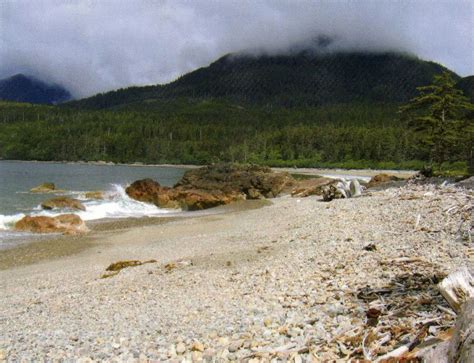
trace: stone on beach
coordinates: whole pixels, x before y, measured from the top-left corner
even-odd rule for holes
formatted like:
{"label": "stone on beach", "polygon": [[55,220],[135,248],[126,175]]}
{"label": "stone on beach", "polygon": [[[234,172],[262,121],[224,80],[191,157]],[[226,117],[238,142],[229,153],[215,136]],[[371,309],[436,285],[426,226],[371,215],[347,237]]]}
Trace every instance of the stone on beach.
{"label": "stone on beach", "polygon": [[68,235],[80,234],[88,232],[89,230],[82,219],[78,216],[74,214],[64,214],[55,217],[41,216],[26,216],[17,222],[16,223],[14,229],[18,231],[25,231],[37,233],[62,233]]}
{"label": "stone on beach", "polygon": [[[374,191],[361,198],[343,199],[331,204],[319,203],[313,198],[279,198],[266,208],[189,218],[112,233],[98,234],[97,245],[81,254],[49,262],[1,271],[3,313],[8,319],[0,319],[0,350],[8,361],[39,361],[46,360],[95,361],[296,361],[374,361],[404,345],[418,346],[434,341],[454,323],[454,314],[438,290],[438,282],[454,268],[469,261],[470,246],[457,242],[457,235],[471,227],[472,193],[456,186],[408,185],[403,187]],[[114,278],[100,279],[98,273],[114,261],[144,261],[157,257],[158,263],[127,268]],[[90,238],[72,241],[76,245]]]}
{"label": "stone on beach", "polygon": [[58,198],[53,198],[41,203],[41,207],[44,209],[50,210],[55,209],[65,209],[65,208],[85,211],[86,209],[85,207],[79,200],[67,197],[56,197]]}

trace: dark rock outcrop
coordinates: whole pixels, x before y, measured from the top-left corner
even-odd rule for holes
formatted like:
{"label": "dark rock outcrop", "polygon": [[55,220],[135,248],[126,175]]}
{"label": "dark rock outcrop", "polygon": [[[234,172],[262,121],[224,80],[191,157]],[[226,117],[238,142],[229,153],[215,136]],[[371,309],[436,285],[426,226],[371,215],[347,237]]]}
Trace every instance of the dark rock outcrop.
{"label": "dark rock outcrop", "polygon": [[220,164],[191,170],[186,172],[182,178],[175,186],[176,188],[193,189],[199,189],[211,191],[219,190],[225,193],[243,193],[247,199],[251,199],[272,198],[278,196],[284,189],[293,185],[295,181],[288,173],[281,173],[273,172],[270,168],[254,165]]}
{"label": "dark rock outcrop", "polygon": [[273,173],[270,168],[248,165],[220,164],[187,171],[179,182],[172,188],[162,186],[157,182],[150,179],[139,180],[127,187],[126,192],[131,198],[144,202],[152,203],[163,208],[182,208],[188,210],[200,210],[231,203],[238,200],[251,199],[272,198],[277,196],[284,190],[294,185],[294,179],[287,173]]}

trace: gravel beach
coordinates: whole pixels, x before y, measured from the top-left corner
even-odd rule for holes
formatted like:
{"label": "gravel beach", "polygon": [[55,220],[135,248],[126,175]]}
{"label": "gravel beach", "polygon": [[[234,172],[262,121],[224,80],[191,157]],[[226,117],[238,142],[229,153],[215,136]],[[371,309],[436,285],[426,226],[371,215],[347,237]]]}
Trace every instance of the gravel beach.
{"label": "gravel beach", "polygon": [[[271,204],[258,209],[231,210],[226,213],[179,219],[156,225],[137,225],[124,229],[92,232],[92,236],[74,239],[74,244],[88,243],[87,247],[70,254],[0,271],[0,361],[38,360],[111,361],[275,361],[316,362],[337,359],[344,361],[354,357],[376,358],[415,338],[422,324],[433,319],[429,334],[435,336],[452,325],[455,317],[435,287],[438,280],[460,266],[472,263],[472,242],[470,238],[474,194],[470,191],[450,186],[441,187],[408,185],[404,187],[364,193],[363,197],[322,202],[320,197],[292,198],[288,196],[273,199]],[[108,278],[102,278],[111,263],[125,260],[153,261],[134,267],[126,268]],[[378,312],[375,318],[367,312],[371,308]]]}

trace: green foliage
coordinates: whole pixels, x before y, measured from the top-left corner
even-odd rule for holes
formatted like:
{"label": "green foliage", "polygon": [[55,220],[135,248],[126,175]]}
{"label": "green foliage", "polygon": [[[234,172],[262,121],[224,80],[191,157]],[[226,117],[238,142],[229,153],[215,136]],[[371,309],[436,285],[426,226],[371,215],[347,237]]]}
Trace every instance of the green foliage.
{"label": "green foliage", "polygon": [[418,87],[419,95],[410,101],[407,105],[400,107],[400,112],[408,117],[409,124],[415,131],[421,146],[429,151],[431,160],[439,165],[447,161],[459,160],[460,155],[464,155],[472,165],[474,132],[474,121],[472,114],[474,107],[460,89],[455,88],[455,81],[448,72],[434,76],[433,85]]}
{"label": "green foliage", "polygon": [[[54,107],[23,104],[0,103],[0,158],[48,160],[101,160],[117,162],[172,163],[205,164],[224,161],[291,167],[389,168],[420,168],[430,159],[430,148],[418,148],[419,134],[401,123],[396,114],[399,104],[415,96],[417,86],[427,86],[434,75],[447,69],[437,64],[398,54],[369,54],[355,53],[316,55],[306,51],[292,56],[226,56],[207,67],[196,70],[167,85],[127,88]],[[457,138],[448,159],[452,162],[465,160],[463,140]]]}
{"label": "green foliage", "polygon": [[412,165],[412,160],[423,160],[426,156],[414,148],[414,134],[400,125],[396,117],[397,105],[357,104],[344,104],[319,107],[265,109],[261,107],[237,105],[228,101],[216,100],[193,102],[186,100],[177,100],[148,111],[123,110],[119,111],[79,111],[54,107],[11,104],[5,103],[0,104],[0,157],[10,159],[61,160],[103,160],[117,162],[174,163],[202,164],[221,161],[250,162],[275,166],[324,167],[383,167],[394,168]]}

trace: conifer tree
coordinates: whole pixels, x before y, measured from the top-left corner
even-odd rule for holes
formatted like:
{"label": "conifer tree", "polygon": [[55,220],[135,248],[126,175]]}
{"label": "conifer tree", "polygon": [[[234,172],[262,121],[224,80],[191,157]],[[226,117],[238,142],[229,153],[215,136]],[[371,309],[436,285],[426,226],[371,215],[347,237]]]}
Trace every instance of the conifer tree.
{"label": "conifer tree", "polygon": [[457,151],[461,150],[467,159],[468,163],[472,165],[472,159],[473,121],[471,116],[474,106],[463,94],[461,90],[455,88],[455,82],[449,72],[445,72],[440,75],[436,75],[432,85],[417,88],[419,95],[411,100],[408,104],[401,107],[399,111],[407,117],[409,121],[408,125],[417,132],[419,143],[429,151],[431,163],[441,164],[454,158]]}

